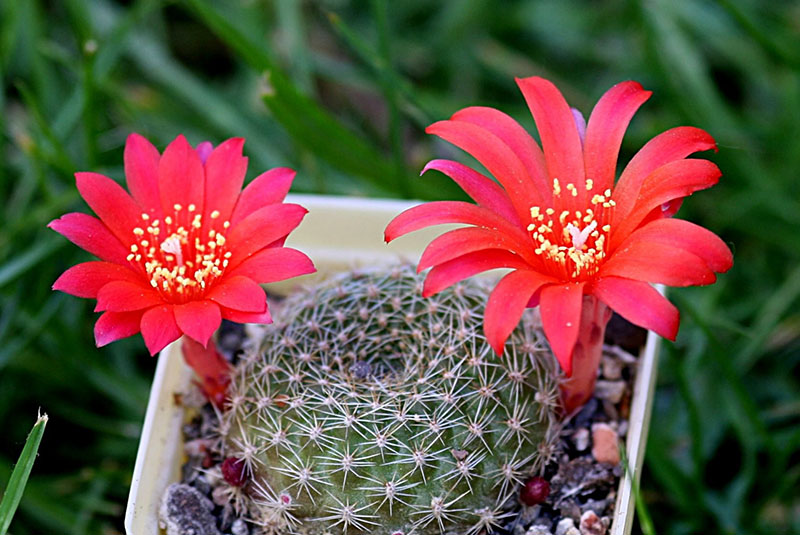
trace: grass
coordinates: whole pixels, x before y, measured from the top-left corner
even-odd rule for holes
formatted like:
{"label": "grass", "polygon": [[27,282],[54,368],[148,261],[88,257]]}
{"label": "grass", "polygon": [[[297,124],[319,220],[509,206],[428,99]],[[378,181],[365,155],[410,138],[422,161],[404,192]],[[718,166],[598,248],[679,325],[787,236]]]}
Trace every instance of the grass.
{"label": "grass", "polygon": [[48,418],[46,414],[40,414],[37,419],[8,481],[7,486],[0,502],[0,535],[6,535],[22,496],[35,460]]}
{"label": "grass", "polygon": [[[137,337],[98,350],[93,344],[91,303],[49,291],[58,273],[87,256],[44,227],[48,221],[69,210],[85,210],[75,191],[72,172],[91,169],[121,179],[122,145],[128,132],[140,132],[161,147],[181,132],[194,142],[244,135],[252,173],[283,164],[299,169],[296,191],[444,199],[458,194],[442,177],[416,175],[430,157],[466,157],[423,133],[425,126],[473,103],[496,106],[533,126],[512,77],[539,74],[556,81],[572,104],[587,112],[603,91],[619,80],[635,78],[655,93],[633,121],[623,146],[623,161],[656,132],[681,124],[696,125],[713,133],[721,148],[713,158],[725,173],[719,185],[688,200],[679,214],[719,233],[735,250],[736,266],[713,287],[671,292],[684,317],[678,342],[666,343],[640,496],[659,534],[800,533],[800,406],[797,401],[800,390],[800,181],[800,54],[796,45],[800,12],[795,4],[752,0],[625,0],[597,3],[450,0],[275,2],[218,3],[207,0],[113,2],[109,0],[0,3],[0,347],[0,415],[5,437],[23,437],[38,406],[50,414],[48,432],[10,533],[118,534],[154,363]],[[0,488],[4,488],[22,443],[10,438],[0,442]]]}

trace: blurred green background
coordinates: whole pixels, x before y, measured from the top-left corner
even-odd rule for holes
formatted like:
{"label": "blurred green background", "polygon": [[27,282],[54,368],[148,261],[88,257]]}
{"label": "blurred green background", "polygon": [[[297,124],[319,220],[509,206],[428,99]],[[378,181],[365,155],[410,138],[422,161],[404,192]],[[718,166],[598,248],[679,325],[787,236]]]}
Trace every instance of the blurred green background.
{"label": "blurred green background", "polygon": [[735,250],[735,268],[712,287],[671,291],[684,319],[677,344],[665,343],[641,493],[657,534],[800,533],[800,180],[800,3],[763,0],[455,1],[213,1],[0,0],[0,425],[0,489],[4,486],[39,406],[51,416],[38,459],[12,533],[109,534],[122,532],[122,517],[155,359],[148,358],[140,336],[100,349],[93,347],[93,302],[51,292],[50,285],[65,268],[89,257],[46,227],[47,222],[70,210],[86,210],[74,186],[73,172],[91,169],[122,180],[122,146],[129,132],[140,132],[162,148],[180,132],[194,142],[246,136],[251,178],[271,166],[292,166],[300,171],[293,191],[422,198],[452,198],[456,190],[441,176],[417,177],[424,162],[433,157],[469,158],[423,132],[425,126],[471,104],[498,106],[534,129],[513,76],[541,75],[552,79],[585,115],[605,89],[624,79],[636,79],[655,93],[634,119],[623,146],[624,162],[649,138],[670,127],[687,124],[707,129],[720,143],[719,154],[710,156],[724,171],[720,185],[689,198],[679,214],[718,232]]}

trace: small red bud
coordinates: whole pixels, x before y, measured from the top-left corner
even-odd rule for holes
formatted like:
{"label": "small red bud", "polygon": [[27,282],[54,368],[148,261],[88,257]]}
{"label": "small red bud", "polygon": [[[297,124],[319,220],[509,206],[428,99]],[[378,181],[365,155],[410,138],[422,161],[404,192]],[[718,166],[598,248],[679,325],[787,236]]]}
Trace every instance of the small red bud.
{"label": "small red bud", "polygon": [[546,479],[537,476],[528,480],[523,487],[520,493],[520,498],[523,503],[528,506],[532,506],[543,503],[549,495],[550,491],[550,484]]}
{"label": "small red bud", "polygon": [[228,457],[223,462],[221,468],[222,474],[224,478],[230,485],[238,487],[244,485],[247,480],[245,472],[245,464],[243,460],[232,457]]}

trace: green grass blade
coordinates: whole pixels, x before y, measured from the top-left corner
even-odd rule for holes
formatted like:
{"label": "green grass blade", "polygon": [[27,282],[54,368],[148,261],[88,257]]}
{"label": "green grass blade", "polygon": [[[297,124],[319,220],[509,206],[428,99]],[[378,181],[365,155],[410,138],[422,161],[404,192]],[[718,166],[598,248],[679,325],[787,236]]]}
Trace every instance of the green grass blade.
{"label": "green grass blade", "polygon": [[792,270],[775,292],[764,302],[755,316],[756,320],[752,330],[752,336],[748,342],[739,352],[735,359],[737,366],[745,373],[751,369],[763,354],[762,350],[769,337],[778,325],[780,319],[792,305],[800,294],[800,265]]}
{"label": "green grass blade", "polygon": [[314,100],[303,95],[277,66],[258,43],[254,43],[248,36],[220,13],[202,0],[187,0],[188,5],[216,34],[242,57],[252,68],[268,73],[269,89],[263,99],[275,118],[284,128],[298,145],[306,149],[345,173],[361,177],[377,188],[376,192],[385,194],[392,191],[392,183],[387,177],[397,176],[394,163],[384,156],[375,146],[343,124]]}
{"label": "green grass blade", "polygon": [[60,240],[52,239],[41,239],[25,251],[20,253],[12,260],[8,262],[0,268],[0,287],[2,287],[34,266],[64,244]]}
{"label": "green grass blade", "polygon": [[380,80],[380,84],[389,110],[389,138],[396,169],[395,177],[397,190],[404,196],[411,196],[405,170],[405,151],[402,138],[402,126],[399,108],[399,98],[396,81],[399,77],[394,70],[387,0],[375,0],[372,2],[378,29],[378,46],[383,62],[386,68]]}
{"label": "green grass blade", "polygon": [[269,137],[259,125],[244,114],[241,109],[224,98],[169,55],[166,50],[151,34],[142,31],[136,35],[136,46],[130,46],[128,52],[131,58],[152,80],[189,105],[198,113],[202,114],[209,123],[223,132],[236,133],[246,138],[250,147],[255,146],[252,153],[254,158],[262,165],[275,166],[282,160]]}
{"label": "green grass blade", "polygon": [[286,41],[285,45],[291,62],[289,74],[300,90],[306,94],[313,94],[312,64],[307,42],[302,2],[276,2],[275,8],[279,24],[283,31]]}
{"label": "green grass blade", "polygon": [[269,78],[270,88],[263,100],[274,116],[298,144],[309,150],[343,172],[355,175],[367,180],[380,191],[385,192],[391,191],[392,182],[386,178],[396,175],[394,167],[383,155],[327,112],[299,92],[287,81],[282,73],[272,71]]}
{"label": "green grass blade", "polygon": [[236,26],[232,23],[230,19],[222,14],[203,0],[185,0],[185,4],[222,40],[226,43],[247,63],[253,68],[260,71],[270,71],[276,68],[275,64],[263,44],[254,41]]}
{"label": "green grass blade", "polygon": [[36,457],[48,418],[46,414],[40,414],[29,435],[22,452],[10,478],[0,506],[0,535],[5,535],[21,499]]}
{"label": "green grass blade", "polygon": [[745,7],[740,3],[729,0],[719,0],[719,4],[727,10],[731,15],[753,39],[757,43],[774,58],[787,64],[796,69],[800,69],[800,57],[796,52],[796,48],[792,46],[787,46],[783,41],[776,38],[777,36],[769,34],[764,28],[753,20],[755,18],[753,14],[746,13]]}

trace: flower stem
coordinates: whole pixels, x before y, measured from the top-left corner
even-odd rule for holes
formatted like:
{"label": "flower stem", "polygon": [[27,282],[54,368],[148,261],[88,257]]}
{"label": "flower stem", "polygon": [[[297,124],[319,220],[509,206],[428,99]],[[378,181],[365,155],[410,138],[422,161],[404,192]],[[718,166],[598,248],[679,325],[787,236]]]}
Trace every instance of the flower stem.
{"label": "flower stem", "polygon": [[563,381],[560,387],[562,396],[562,401],[567,414],[571,414],[577,410],[589,400],[593,392],[601,357],[605,330],[607,324],[612,314],[611,310],[603,303],[593,296],[585,296],[583,302],[579,335],[573,353],[573,372],[571,377]]}

